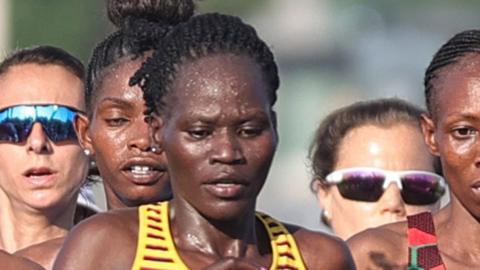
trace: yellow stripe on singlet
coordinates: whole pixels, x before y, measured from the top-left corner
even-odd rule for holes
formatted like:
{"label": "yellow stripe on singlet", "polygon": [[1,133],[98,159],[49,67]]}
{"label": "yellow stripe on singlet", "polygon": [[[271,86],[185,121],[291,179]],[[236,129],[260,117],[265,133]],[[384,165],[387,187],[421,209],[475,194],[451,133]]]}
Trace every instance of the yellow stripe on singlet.
{"label": "yellow stripe on singlet", "polygon": [[[146,205],[139,207],[139,231],[136,254],[132,270],[188,270],[188,268],[181,259],[175,247],[170,228],[168,210],[168,202],[161,202],[163,203]],[[304,264],[298,248],[293,237],[281,223],[262,213],[257,213],[257,217],[264,225],[268,233],[271,242],[272,250],[272,264],[269,270],[280,270],[284,269],[293,270],[305,270],[306,268]]]}

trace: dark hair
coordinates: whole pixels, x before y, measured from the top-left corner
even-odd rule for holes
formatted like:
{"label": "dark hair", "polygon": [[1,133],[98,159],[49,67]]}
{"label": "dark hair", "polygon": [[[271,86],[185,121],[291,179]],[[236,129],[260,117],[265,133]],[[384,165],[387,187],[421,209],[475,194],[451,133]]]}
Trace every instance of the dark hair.
{"label": "dark hair", "polygon": [[0,76],[7,72],[9,68],[19,65],[24,64],[53,65],[62,66],[83,81],[85,76],[85,70],[83,65],[80,60],[79,60],[64,50],[56,47],[46,45],[44,46],[40,46],[22,49],[15,51],[5,58],[0,64]]}
{"label": "dark hair", "polygon": [[262,71],[268,87],[270,101],[273,106],[276,100],[276,91],[279,86],[278,70],[272,53],[268,46],[258,36],[254,28],[246,24],[236,17],[214,13],[196,16],[172,29],[161,45],[152,56],[143,65],[131,80],[131,85],[138,84],[142,87],[147,107],[147,114],[154,112],[160,115],[166,106],[164,99],[169,92],[172,84],[175,79],[181,64],[189,60],[193,60],[213,54],[228,54],[245,55],[252,58],[259,66]]}
{"label": "dark hair", "polygon": [[[314,192],[316,180],[322,183],[327,175],[333,171],[337,160],[338,149],[343,139],[348,132],[355,128],[370,124],[375,126],[388,127],[404,123],[412,124],[420,129],[420,117],[425,111],[403,100],[396,98],[388,98],[361,102],[357,102],[345,107],[339,109],[331,113],[322,121],[317,130],[309,149],[309,156],[313,177],[310,187]],[[441,174],[441,169],[439,159],[435,157],[434,166],[435,172]]]}
{"label": "dark hair", "polygon": [[98,44],[94,49],[88,65],[86,83],[85,100],[87,108],[87,112],[91,115],[92,107],[91,101],[94,92],[102,82],[105,69],[125,57],[131,57],[132,60],[143,55],[146,52],[153,50],[161,44],[161,40],[171,28],[174,25],[186,20],[192,16],[194,11],[195,6],[193,0],[131,0],[127,1],[123,0],[107,0],[107,8],[108,16],[111,22],[118,27],[118,30],[110,35]]}
{"label": "dark hair", "polygon": [[436,53],[426,70],[424,80],[425,94],[427,109],[432,116],[434,112],[435,85],[434,84],[436,78],[438,78],[438,74],[444,67],[458,63],[460,59],[471,53],[480,53],[480,30],[466,30],[455,35],[444,44]]}

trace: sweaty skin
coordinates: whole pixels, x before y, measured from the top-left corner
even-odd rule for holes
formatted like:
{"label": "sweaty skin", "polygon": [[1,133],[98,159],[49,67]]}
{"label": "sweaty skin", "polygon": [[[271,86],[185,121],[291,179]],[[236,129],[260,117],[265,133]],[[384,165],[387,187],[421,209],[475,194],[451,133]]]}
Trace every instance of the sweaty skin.
{"label": "sweaty skin", "polygon": [[[172,92],[167,97],[168,109],[163,127],[158,130],[169,164],[169,169],[174,196],[169,205],[169,217],[175,246],[183,262],[191,269],[252,269],[267,268],[271,265],[272,252],[266,231],[255,217],[256,199],[265,181],[277,144],[277,134],[275,124],[275,115],[272,110],[265,83],[258,65],[248,57],[228,54],[216,54],[182,64],[172,86]],[[75,228],[69,236],[53,269],[130,269],[134,259],[138,230],[138,214],[133,208],[98,215]],[[338,238],[288,225],[289,230],[295,239],[308,269],[355,269],[346,245]],[[115,253],[104,246],[116,246]]]}
{"label": "sweaty skin", "polygon": [[[422,117],[422,127],[425,140],[431,152],[441,158],[443,172],[451,191],[451,201],[447,206],[434,215],[434,220],[439,250],[443,261],[447,269],[480,269],[480,149],[479,145],[480,117],[480,107],[479,103],[480,93],[480,54],[467,54],[459,62],[445,68],[440,71],[435,82],[435,111],[432,117],[426,116]],[[403,222],[372,229],[351,238],[348,243],[351,248],[358,269],[404,269],[408,262],[407,225]]]}
{"label": "sweaty skin", "polygon": [[141,90],[138,86],[128,86],[129,79],[145,60],[143,56],[132,60],[132,56],[126,56],[105,69],[105,73],[95,91],[91,106],[92,110],[90,120],[85,117],[78,119],[78,131],[80,135],[80,141],[83,146],[91,151],[103,180],[108,210],[129,207],[166,200],[171,197],[171,192],[167,170],[167,162],[163,151],[153,151],[154,144],[144,113],[146,109]]}

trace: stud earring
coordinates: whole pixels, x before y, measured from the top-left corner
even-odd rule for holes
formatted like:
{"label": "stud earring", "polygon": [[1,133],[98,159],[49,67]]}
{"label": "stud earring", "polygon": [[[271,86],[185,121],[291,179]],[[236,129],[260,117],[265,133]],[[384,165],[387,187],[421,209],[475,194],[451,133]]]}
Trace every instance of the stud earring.
{"label": "stud earring", "polygon": [[320,216],[321,222],[329,227],[331,226],[331,219],[330,215],[328,211],[324,209],[322,209],[321,212]]}
{"label": "stud earring", "polygon": [[83,151],[86,156],[90,156],[91,154],[91,150],[87,149],[84,149]]}

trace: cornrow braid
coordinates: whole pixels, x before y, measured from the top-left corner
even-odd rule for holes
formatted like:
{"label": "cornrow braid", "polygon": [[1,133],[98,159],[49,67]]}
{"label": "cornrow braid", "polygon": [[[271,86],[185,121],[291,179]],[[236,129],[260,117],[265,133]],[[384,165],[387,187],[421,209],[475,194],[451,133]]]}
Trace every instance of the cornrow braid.
{"label": "cornrow braid", "polygon": [[469,30],[458,33],[449,40],[436,52],[425,73],[424,82],[426,103],[428,112],[432,114],[434,110],[433,106],[434,92],[434,81],[438,76],[439,71],[444,67],[455,64],[466,55],[470,53],[480,53],[480,30]]}
{"label": "cornrow braid", "polygon": [[103,71],[108,67],[124,57],[130,56],[132,60],[140,56],[147,51],[154,50],[161,40],[169,30],[170,26],[163,26],[146,20],[127,18],[123,27],[110,35],[104,40],[97,45],[94,49],[87,68],[87,73],[85,87],[85,100],[87,108],[87,112],[92,113],[92,96],[99,84],[100,86],[103,76]]}
{"label": "cornrow braid", "polygon": [[165,103],[164,99],[177,75],[180,65],[188,60],[193,60],[216,53],[229,53],[251,57],[259,66],[263,73],[266,82],[269,87],[269,97],[272,106],[276,101],[276,92],[279,86],[278,70],[272,53],[268,46],[258,36],[254,28],[244,23],[237,17],[215,13],[197,15],[186,22],[174,27],[154,53],[142,66],[130,80],[130,85],[138,84],[142,88],[147,108],[146,114],[154,113],[161,114],[165,108]]}

